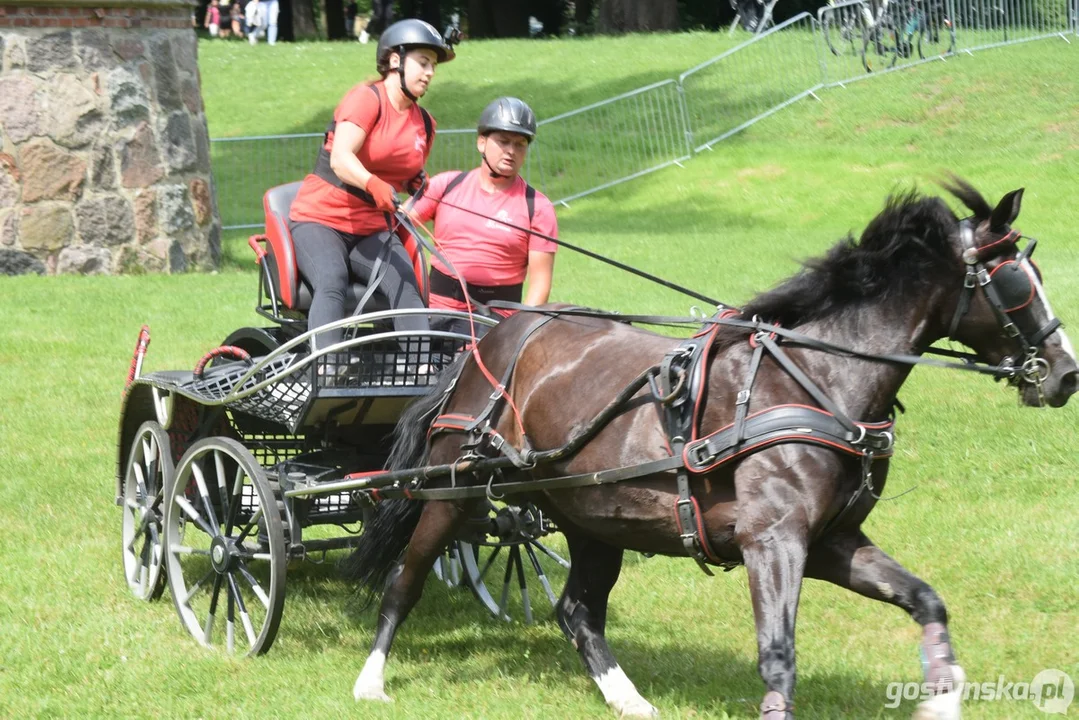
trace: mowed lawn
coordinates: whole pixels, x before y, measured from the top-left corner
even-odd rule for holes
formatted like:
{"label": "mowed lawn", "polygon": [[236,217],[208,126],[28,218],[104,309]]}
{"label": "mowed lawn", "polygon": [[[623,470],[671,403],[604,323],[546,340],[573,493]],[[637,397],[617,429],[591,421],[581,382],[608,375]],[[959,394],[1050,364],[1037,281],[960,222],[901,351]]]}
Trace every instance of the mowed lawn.
{"label": "mowed lawn", "polygon": [[[367,717],[608,717],[609,711],[553,621],[530,626],[496,623],[465,593],[429,581],[426,595],[400,634],[386,674],[394,705],[355,705],[349,693],[370,644],[375,613],[361,611],[329,565],[290,567],[285,615],[274,648],[262,659],[234,659],[201,650],[180,626],[168,595],[149,605],[130,598],[120,570],[120,512],[113,504],[117,415],[124,377],[139,325],[149,322],[154,332],[146,367],[150,370],[187,368],[235,327],[254,324],[255,275],[239,237],[231,237],[224,271],[217,274],[107,278],[6,278],[0,285],[0,521],[0,716]],[[822,253],[844,233],[864,228],[890,191],[915,184],[932,192],[931,178],[954,168],[995,199],[1018,186],[1028,188],[1018,228],[1040,240],[1037,256],[1053,306],[1066,323],[1079,317],[1079,47],[1055,40],[977,54],[839,88],[796,105],[687,163],[574,203],[559,213],[563,237],[737,304],[795,271],[799,259]],[[1079,458],[1075,448],[1079,401],[1055,411],[1019,408],[1014,392],[987,379],[943,370],[917,369],[900,396],[906,406],[886,495],[915,491],[879,505],[865,527],[878,544],[937,589],[949,607],[954,646],[972,681],[1028,682],[1043,668],[1062,669],[1079,682]],[[708,579],[689,560],[629,556],[613,598],[607,631],[615,652],[640,691],[668,717],[753,718],[764,690],[756,671],[755,633],[743,569]],[[920,680],[917,627],[903,612],[814,581],[805,585],[798,626],[799,718],[909,717],[913,704],[885,709],[887,683]],[[273,65],[268,51],[325,56],[338,46],[214,47],[201,46],[210,125],[228,122],[244,133],[299,129],[310,111],[292,109],[294,126],[239,106],[249,98],[273,106],[275,76],[260,67],[285,67],[291,80],[311,73],[311,107],[332,108],[341,87],[324,88],[325,62]],[[584,87],[594,65],[587,40],[539,43],[475,43],[476,51],[501,59],[475,78],[474,100],[504,92],[537,93],[536,106],[559,108],[559,87],[574,86],[574,105],[603,98],[604,87]],[[686,312],[691,301],[563,251],[556,266],[555,299],[627,311]],[[605,40],[605,58],[631,57],[632,85],[656,79],[634,42],[645,42],[652,58],[672,57],[672,73],[708,56],[700,35]],[[1030,701],[968,702],[967,718],[1044,718]],[[545,83],[529,85],[519,69],[531,61],[552,75]],[[243,92],[231,96],[218,84],[226,71]]]}

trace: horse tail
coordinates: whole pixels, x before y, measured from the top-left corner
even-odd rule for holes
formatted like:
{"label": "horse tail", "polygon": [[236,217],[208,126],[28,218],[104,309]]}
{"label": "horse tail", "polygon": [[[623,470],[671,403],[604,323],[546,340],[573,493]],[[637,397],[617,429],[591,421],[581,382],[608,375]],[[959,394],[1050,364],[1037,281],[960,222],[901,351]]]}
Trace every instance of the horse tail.
{"label": "horse tail", "polygon": [[[369,593],[365,605],[381,592],[391,571],[406,548],[419,521],[424,502],[402,499],[381,501],[376,507],[352,553],[340,563],[344,578],[357,583]],[[394,471],[420,467],[427,459],[427,433],[470,354],[465,352],[440,373],[438,381],[432,391],[409,406],[402,415],[394,431],[394,442],[386,464],[386,470]]]}

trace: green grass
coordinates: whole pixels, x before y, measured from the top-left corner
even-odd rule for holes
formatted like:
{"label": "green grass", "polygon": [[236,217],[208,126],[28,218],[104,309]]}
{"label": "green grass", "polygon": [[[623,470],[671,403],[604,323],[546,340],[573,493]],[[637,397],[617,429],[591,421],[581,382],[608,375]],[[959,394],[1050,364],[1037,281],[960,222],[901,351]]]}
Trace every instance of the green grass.
{"label": "green grass", "polygon": [[[181,628],[169,598],[143,605],[129,598],[120,570],[120,512],[112,505],[119,396],[138,326],[152,324],[148,370],[187,368],[235,327],[258,323],[252,309],[256,279],[246,250],[233,239],[224,273],[162,277],[5,279],[0,297],[0,503],[5,537],[0,556],[0,716],[399,717],[609,717],[600,695],[553,623],[505,626],[489,619],[468,595],[428,583],[427,594],[399,636],[387,672],[394,706],[355,706],[349,692],[368,649],[375,618],[350,606],[351,592],[323,565],[290,569],[286,610],[278,640],[264,659],[234,660],[200,650]],[[798,104],[686,163],[574,203],[559,216],[563,237],[735,303],[791,274],[800,258],[821,253],[846,231],[864,228],[889,192],[955,168],[995,199],[1017,185],[1028,188],[1019,227],[1042,240],[1037,254],[1056,310],[1066,322],[1079,316],[1079,207],[1075,202],[1075,168],[1079,166],[1079,48],[1052,41],[976,55],[834,90]],[[877,507],[866,530],[882,547],[935,587],[948,604],[956,649],[971,679],[1026,681],[1047,667],[1079,675],[1074,633],[1079,624],[1079,486],[1075,459],[1076,406],[1041,412],[1017,407],[1014,393],[983,378],[920,368],[908,383],[888,492],[917,491]],[[609,633],[615,653],[640,690],[668,717],[754,718],[761,694],[744,570],[708,580],[687,560],[630,556],[613,596]],[[909,717],[912,706],[883,710],[887,682],[919,680],[916,625],[901,612],[820,583],[806,583],[798,622],[799,718]],[[574,55],[575,42],[475,44],[501,62],[473,67],[474,100],[522,88],[527,61],[558,70],[557,82],[537,87],[537,106],[572,106],[619,73],[612,65],[625,56],[626,90],[707,55],[725,36],[694,35],[608,41],[636,52]],[[279,109],[273,95],[245,84],[230,102],[211,79],[231,53],[272,79],[289,53],[307,52],[324,60],[366,50],[338,45],[248,49],[206,42],[200,47],[212,130],[230,122],[239,133],[302,129],[297,96]],[[555,299],[632,311],[685,312],[689,301],[564,251],[557,262]],[[1028,701],[967,704],[967,718],[1043,718]],[[342,59],[341,84],[310,105],[328,108],[355,76]],[[331,72],[313,59],[304,98]]]}

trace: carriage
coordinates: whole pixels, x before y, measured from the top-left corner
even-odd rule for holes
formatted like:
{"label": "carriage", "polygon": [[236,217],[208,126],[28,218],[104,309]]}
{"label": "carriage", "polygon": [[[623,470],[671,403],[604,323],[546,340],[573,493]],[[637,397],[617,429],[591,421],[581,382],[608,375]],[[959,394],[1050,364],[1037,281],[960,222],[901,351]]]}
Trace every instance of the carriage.
{"label": "carriage", "polygon": [[[238,331],[188,372],[140,373],[148,336],[140,334],[124,399],[116,499],[124,508],[125,575],[136,597],[155,598],[165,575],[184,626],[199,642],[257,654],[269,648],[281,619],[286,564],[324,550],[351,548],[349,576],[382,597],[373,646],[353,689],[355,699],[386,700],[384,671],[395,633],[417,601],[432,566],[451,583],[460,578],[500,617],[515,574],[522,589],[522,608],[530,615],[525,569],[533,568],[560,624],[609,704],[621,717],[656,714],[619,666],[604,638],[608,600],[627,550],[693,557],[702,568],[745,566],[757,625],[763,720],[791,720],[794,678],[794,622],[802,578],[818,578],[904,609],[922,628],[923,673],[931,696],[919,705],[918,718],[958,718],[964,672],[953,655],[944,603],[929,586],[878,549],[861,529],[886,483],[899,390],[914,365],[945,366],[1008,380],[1026,405],[1062,407],[1079,387],[1076,355],[1050,305],[1031,256],[1036,244],[1013,229],[1023,190],[1012,191],[993,208],[973,187],[956,178],[948,188],[973,214],[961,219],[941,200],[910,193],[891,198],[858,241],[848,238],[786,282],[737,309],[721,307],[712,318],[637,317],[570,307],[543,307],[502,320],[480,344],[453,332],[400,333],[385,327],[392,311],[362,312],[339,322],[348,332],[343,343],[305,354],[308,337],[296,329],[303,308],[275,195],[267,197],[268,234],[252,240],[262,267],[259,308],[277,327]],[[566,563],[540,541],[554,529],[544,511],[557,519],[572,561],[563,593],[555,599],[539,558]],[[492,561],[507,546],[500,602],[483,585]],[[646,332],[632,322],[689,324],[696,332],[682,339]],[[364,532],[335,538],[311,534],[317,526],[360,524]],[[435,379],[417,372],[422,358],[440,356],[447,367]],[[947,337],[974,352],[932,347]]]}
{"label": "carriage", "polygon": [[[472,341],[466,334],[436,330],[413,334],[394,331],[391,321],[402,314],[425,314],[432,320],[469,317],[453,311],[391,310],[363,285],[355,282],[346,295],[352,314],[336,324],[345,329],[343,342],[312,353],[305,313],[311,302],[310,288],[299,278],[286,219],[299,182],[270,189],[265,195],[266,233],[249,238],[259,266],[257,311],[270,325],[237,329],[189,370],[142,373],[150,337],[148,328],[142,327],[132,360],[120,418],[116,503],[122,507],[123,571],[132,595],[145,601],[161,597],[166,583],[184,627],[202,644],[244,654],[265,653],[272,645],[283,613],[286,570],[304,560],[323,562],[328,552],[352,547],[371,508],[371,496],[338,489],[341,484],[383,468],[388,450],[387,440],[404,408],[428,392],[432,376],[420,371],[420,357],[449,362]],[[542,541],[555,527],[533,507],[493,503],[447,550],[435,571],[447,584],[465,586],[497,618],[532,620],[529,584],[555,602],[544,568],[569,563]],[[414,241],[409,247],[420,282],[427,277],[424,248]],[[487,588],[491,567],[504,569],[501,593]],[[475,315],[474,323],[494,325],[494,319]],[[510,602],[510,580],[521,597]]]}

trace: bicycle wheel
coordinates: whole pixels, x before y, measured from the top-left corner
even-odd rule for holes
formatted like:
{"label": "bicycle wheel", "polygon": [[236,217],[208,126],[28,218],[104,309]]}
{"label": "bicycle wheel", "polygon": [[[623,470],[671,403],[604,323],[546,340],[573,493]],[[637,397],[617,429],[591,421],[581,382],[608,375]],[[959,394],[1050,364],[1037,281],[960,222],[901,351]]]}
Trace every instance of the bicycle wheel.
{"label": "bicycle wheel", "polygon": [[920,19],[917,37],[917,49],[920,60],[929,57],[940,57],[955,53],[956,39],[954,23],[943,12],[943,7],[931,7]]}
{"label": "bicycle wheel", "polygon": [[822,30],[829,50],[837,57],[852,56],[857,53],[859,49],[856,41],[859,35],[858,28],[858,17],[853,5],[840,8],[836,8],[834,12],[823,15]]}

